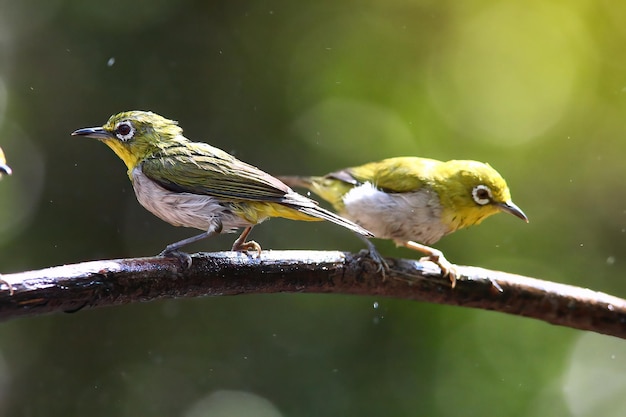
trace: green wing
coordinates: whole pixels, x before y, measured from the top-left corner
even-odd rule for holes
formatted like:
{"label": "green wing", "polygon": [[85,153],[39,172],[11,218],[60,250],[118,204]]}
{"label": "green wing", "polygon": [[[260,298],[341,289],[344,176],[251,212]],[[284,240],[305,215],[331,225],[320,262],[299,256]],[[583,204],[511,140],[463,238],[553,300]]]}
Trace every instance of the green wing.
{"label": "green wing", "polygon": [[356,167],[350,168],[330,174],[326,177],[328,177],[354,184],[361,184],[367,182],[374,184],[377,188],[389,192],[396,193],[416,191],[429,182],[434,168],[442,162],[426,158],[412,157],[398,157],[370,163]]}
{"label": "green wing", "polygon": [[248,200],[283,203],[292,202],[285,195],[291,191],[284,183],[255,167],[239,160],[219,149],[203,143],[187,142],[170,146],[146,158],[141,164],[142,171],[148,177],[167,189],[176,192],[186,192],[212,196],[227,201]]}

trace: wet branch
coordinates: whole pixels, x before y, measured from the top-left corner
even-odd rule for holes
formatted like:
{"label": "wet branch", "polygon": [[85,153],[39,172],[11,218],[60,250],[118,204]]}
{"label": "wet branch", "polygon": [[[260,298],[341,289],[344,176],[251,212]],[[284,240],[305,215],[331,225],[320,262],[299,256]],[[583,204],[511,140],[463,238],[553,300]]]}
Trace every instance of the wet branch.
{"label": "wet branch", "polygon": [[270,293],[329,293],[380,296],[485,309],[538,319],[553,324],[626,338],[626,300],[586,289],[480,268],[459,266],[458,270],[462,275],[455,288],[451,290],[450,281],[441,277],[435,264],[402,259],[387,259],[392,269],[384,281],[371,260],[354,254],[331,251],[266,251],[258,258],[235,252],[203,253],[193,255],[193,265],[185,271],[177,260],[158,257],[87,262],[1,276],[12,285],[15,293],[11,295],[4,284],[0,288],[0,321],[20,317],[167,298]]}

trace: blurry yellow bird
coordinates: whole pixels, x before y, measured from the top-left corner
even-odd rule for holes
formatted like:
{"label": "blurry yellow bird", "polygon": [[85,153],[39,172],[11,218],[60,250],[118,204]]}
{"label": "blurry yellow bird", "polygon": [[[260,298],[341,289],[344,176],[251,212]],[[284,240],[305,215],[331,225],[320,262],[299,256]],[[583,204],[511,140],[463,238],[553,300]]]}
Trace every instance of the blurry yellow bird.
{"label": "blurry yellow bird", "polygon": [[[448,234],[460,229],[477,224],[489,216],[501,212],[509,213],[527,222],[528,218],[512,201],[508,186],[500,174],[487,164],[469,160],[453,160],[445,162],[420,157],[396,157],[342,170],[318,177],[279,176],[281,180],[290,186],[307,188],[330,203],[340,215],[355,222],[373,233],[377,238],[390,239],[399,245],[427,254],[429,259],[439,265],[444,275],[448,275],[454,288],[457,274],[452,264],[445,259],[442,252],[429,246]],[[371,243],[366,241],[374,258],[382,260]]]}

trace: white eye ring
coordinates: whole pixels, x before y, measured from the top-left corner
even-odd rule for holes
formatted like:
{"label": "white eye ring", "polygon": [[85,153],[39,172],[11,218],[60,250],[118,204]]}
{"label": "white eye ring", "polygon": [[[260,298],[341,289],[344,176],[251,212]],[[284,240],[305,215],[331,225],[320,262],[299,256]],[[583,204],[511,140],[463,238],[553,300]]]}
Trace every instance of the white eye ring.
{"label": "white eye ring", "polygon": [[122,121],[117,124],[115,130],[117,138],[124,142],[129,140],[133,137],[135,133],[135,129],[131,122],[127,121]]}
{"label": "white eye ring", "polygon": [[472,196],[474,200],[477,204],[482,206],[488,204],[492,201],[492,194],[490,188],[485,185],[478,185],[473,188],[472,192]]}

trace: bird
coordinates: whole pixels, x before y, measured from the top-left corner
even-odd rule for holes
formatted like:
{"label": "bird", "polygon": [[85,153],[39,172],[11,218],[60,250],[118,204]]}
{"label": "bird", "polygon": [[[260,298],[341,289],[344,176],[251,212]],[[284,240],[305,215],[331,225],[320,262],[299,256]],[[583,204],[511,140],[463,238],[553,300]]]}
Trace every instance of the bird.
{"label": "bird", "polygon": [[194,142],[183,136],[183,129],[174,121],[152,112],[135,110],[122,112],[111,116],[103,126],[77,129],[71,135],[98,139],[108,145],[125,164],[137,199],[142,206],[161,219],[173,225],[200,229],[202,233],[166,246],[160,255],[177,257],[190,266],[191,258],[180,250],[183,246],[217,234],[231,232],[245,228],[232,245],[232,251],[256,251],[260,256],[262,247],[256,242],[246,240],[253,227],[271,217],[281,217],[294,220],[307,221],[326,220],[346,228],[362,236],[372,237],[371,233],[362,227],[323,208],[315,201],[295,192],[281,181],[256,167],[239,160],[227,152],[203,142]]}
{"label": "bird", "polygon": [[[331,204],[338,214],[362,226],[373,233],[376,238],[389,239],[397,244],[425,254],[426,258],[439,266],[444,276],[448,276],[454,289],[458,272],[440,250],[430,247],[444,236],[463,228],[478,224],[491,215],[501,212],[509,213],[528,223],[528,218],[520,208],[512,202],[510,191],[503,177],[488,164],[471,160],[450,160],[446,162],[428,158],[407,156],[389,158],[333,172],[323,176],[277,176],[290,187],[308,189]],[[382,265],[386,265],[369,240],[365,240],[373,257]]]}
{"label": "bird", "polygon": [[6,163],[5,155],[1,147],[0,150],[0,178],[4,175],[9,175],[13,174],[11,169]]}
{"label": "bird", "polygon": [[[11,175],[12,171],[10,167],[6,164],[6,160],[5,155],[1,147],[0,149],[0,177],[1,179],[3,175]],[[1,278],[2,276],[1,274],[0,277],[0,283],[7,285],[10,295],[13,295],[14,291],[12,284],[5,280]]]}

